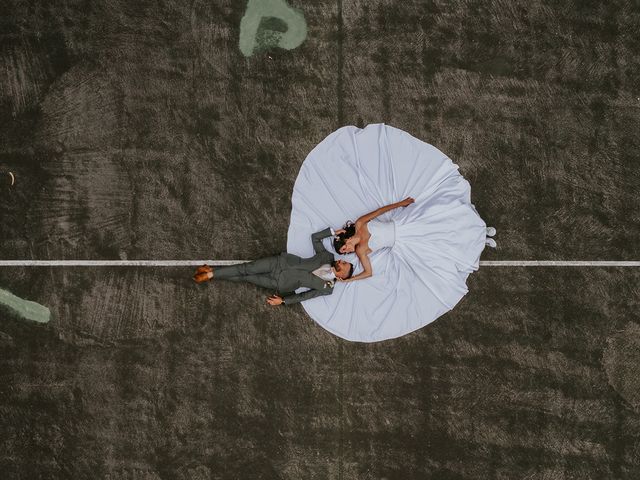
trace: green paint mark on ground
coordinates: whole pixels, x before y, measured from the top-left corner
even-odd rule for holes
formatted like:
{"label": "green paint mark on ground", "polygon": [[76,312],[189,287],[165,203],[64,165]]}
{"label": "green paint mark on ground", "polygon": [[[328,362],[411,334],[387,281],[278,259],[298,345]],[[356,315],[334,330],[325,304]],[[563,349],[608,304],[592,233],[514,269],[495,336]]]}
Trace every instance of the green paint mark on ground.
{"label": "green paint mark on ground", "polygon": [[307,35],[307,26],[302,12],[289,6],[284,0],[249,0],[246,12],[240,23],[240,49],[243,54],[248,57],[261,50],[266,50],[277,47],[289,50],[296,48],[304,41]]}
{"label": "green paint mark on ground", "polygon": [[5,305],[17,312],[23,318],[41,323],[47,323],[50,318],[50,313],[49,309],[35,302],[22,299],[5,290],[0,289],[0,304]]}

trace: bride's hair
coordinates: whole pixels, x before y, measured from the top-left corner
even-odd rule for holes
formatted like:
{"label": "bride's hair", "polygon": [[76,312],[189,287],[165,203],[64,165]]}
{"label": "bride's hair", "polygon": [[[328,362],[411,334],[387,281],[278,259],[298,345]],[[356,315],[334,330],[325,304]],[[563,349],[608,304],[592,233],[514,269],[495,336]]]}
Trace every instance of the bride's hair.
{"label": "bride's hair", "polygon": [[346,233],[342,233],[335,236],[333,243],[334,248],[336,253],[340,254],[340,249],[345,243],[348,238],[352,237],[355,233],[355,224],[349,220],[343,227]]}

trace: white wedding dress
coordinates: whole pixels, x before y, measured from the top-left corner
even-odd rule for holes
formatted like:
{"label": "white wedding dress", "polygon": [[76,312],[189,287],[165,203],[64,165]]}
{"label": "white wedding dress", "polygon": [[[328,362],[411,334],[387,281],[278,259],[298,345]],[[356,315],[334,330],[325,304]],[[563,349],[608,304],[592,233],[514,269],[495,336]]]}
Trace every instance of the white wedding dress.
{"label": "white wedding dress", "polygon": [[[480,255],[485,246],[486,226],[471,203],[469,183],[458,173],[458,167],[441,151],[401,130],[382,124],[372,124],[362,129],[349,125],[332,133],[312,150],[303,163],[293,190],[291,219],[288,235],[287,251],[306,258],[314,254],[310,235],[330,226],[337,230],[348,220],[354,221],[360,216],[408,197],[416,199],[414,204],[392,210],[369,222],[372,277],[347,283],[336,283],[333,294],[318,297],[302,302],[304,309],[319,325],[338,336],[351,341],[371,342],[395,338],[423,327],[453,308],[467,292],[466,279],[471,272],[478,269]],[[362,270],[355,254],[337,255],[330,236],[323,241],[329,251],[355,265],[354,275]]]}

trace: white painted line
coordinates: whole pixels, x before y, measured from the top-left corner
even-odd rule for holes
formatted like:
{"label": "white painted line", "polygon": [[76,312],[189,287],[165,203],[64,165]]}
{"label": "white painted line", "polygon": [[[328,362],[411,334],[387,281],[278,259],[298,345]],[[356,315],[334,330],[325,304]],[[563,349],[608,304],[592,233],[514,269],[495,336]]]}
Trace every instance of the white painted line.
{"label": "white painted line", "polygon": [[216,266],[230,265],[248,262],[248,260],[7,260],[5,261],[0,261],[0,266],[94,266],[98,267],[103,266],[109,267],[122,266],[146,266],[154,267],[158,266],[162,267],[181,266],[199,266],[204,264]]}
{"label": "white painted line", "polygon": [[[60,266],[69,267],[82,266],[109,267],[122,266],[167,267],[190,266],[199,266],[205,264],[215,266],[231,265],[251,261],[249,260],[0,260],[0,267],[5,266]],[[481,261],[479,266],[504,266],[527,267],[533,266],[550,267],[640,267],[640,261],[550,261],[528,260],[513,260],[511,261]]]}
{"label": "white painted line", "polygon": [[640,261],[549,261],[527,260],[515,260],[513,261],[480,261],[480,266],[540,266],[544,267],[557,266],[566,267],[570,266],[583,267],[640,267]]}

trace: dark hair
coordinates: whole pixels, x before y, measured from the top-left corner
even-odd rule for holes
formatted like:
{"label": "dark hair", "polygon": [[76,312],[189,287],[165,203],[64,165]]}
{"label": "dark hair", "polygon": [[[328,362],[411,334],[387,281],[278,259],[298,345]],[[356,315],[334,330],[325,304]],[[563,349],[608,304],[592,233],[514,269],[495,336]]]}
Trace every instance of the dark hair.
{"label": "dark hair", "polygon": [[[354,270],[354,266],[352,263],[348,262],[345,262],[350,264],[348,275],[344,278],[346,279],[350,278],[352,275]],[[332,267],[337,268],[338,260],[334,260],[331,264]]]}
{"label": "dark hair", "polygon": [[354,268],[353,264],[350,263],[350,269],[348,274],[346,278],[351,278],[352,274],[353,274]]}
{"label": "dark hair", "polygon": [[333,244],[336,253],[340,254],[340,248],[345,244],[347,239],[355,235],[355,224],[351,221],[347,221],[343,228],[346,232],[340,234],[335,237]]}

